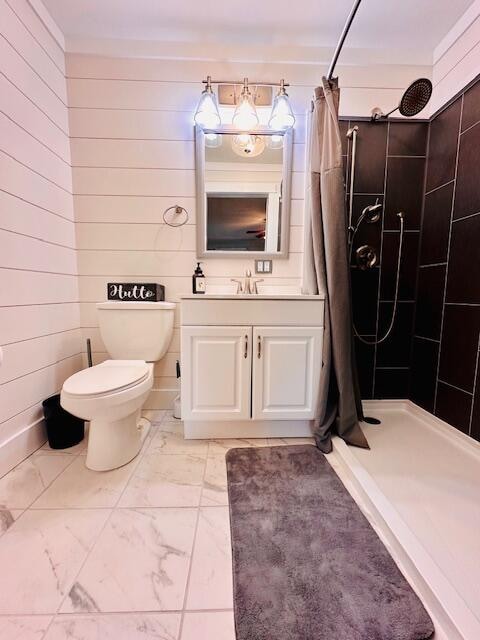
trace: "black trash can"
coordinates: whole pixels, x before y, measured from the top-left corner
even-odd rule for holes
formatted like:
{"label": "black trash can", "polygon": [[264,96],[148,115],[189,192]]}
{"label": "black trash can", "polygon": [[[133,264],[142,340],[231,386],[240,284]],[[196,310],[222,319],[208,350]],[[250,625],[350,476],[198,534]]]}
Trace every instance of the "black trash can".
{"label": "black trash can", "polygon": [[53,449],[65,449],[74,446],[83,440],[84,436],[84,420],[74,416],[62,408],[60,404],[60,395],[58,394],[44,400],[42,404],[45,418],[49,446]]}

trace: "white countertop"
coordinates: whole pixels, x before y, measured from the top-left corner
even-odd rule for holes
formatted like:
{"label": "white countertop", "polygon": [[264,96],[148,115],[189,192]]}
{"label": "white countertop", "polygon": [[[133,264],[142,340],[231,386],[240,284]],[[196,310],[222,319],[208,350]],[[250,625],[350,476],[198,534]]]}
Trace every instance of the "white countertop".
{"label": "white countertop", "polygon": [[204,299],[221,300],[307,300],[320,301],[325,299],[325,295],[313,295],[291,294],[210,294],[188,294],[179,296],[180,300]]}

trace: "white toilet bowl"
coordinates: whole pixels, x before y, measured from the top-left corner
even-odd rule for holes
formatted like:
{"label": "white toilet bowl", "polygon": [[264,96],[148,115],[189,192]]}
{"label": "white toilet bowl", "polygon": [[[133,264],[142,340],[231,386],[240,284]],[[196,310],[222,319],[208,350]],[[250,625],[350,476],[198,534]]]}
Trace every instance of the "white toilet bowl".
{"label": "white toilet bowl", "polygon": [[149,425],[148,421],[140,421],[141,409],[153,385],[153,364],[138,360],[109,360],[73,375],[65,382],[61,394],[61,405],[72,414],[90,421],[89,436],[86,465],[90,469],[100,471],[114,469],[127,463],[137,455],[148,432]]}
{"label": "white toilet bowl", "polygon": [[139,452],[149,428],[149,421],[140,418],[142,407],[153,385],[154,375],[154,364],[165,355],[173,335],[175,304],[168,302],[113,302],[97,303],[100,333],[106,348],[113,359],[76,373],[65,381],[61,394],[61,406],[72,414],[90,422],[89,437],[86,464],[89,469],[101,471],[117,468],[132,460]]}

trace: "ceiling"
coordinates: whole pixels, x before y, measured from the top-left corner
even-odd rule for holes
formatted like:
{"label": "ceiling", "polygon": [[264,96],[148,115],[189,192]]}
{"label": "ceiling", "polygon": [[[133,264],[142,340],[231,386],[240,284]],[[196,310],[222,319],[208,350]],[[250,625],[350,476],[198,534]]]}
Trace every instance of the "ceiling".
{"label": "ceiling", "polygon": [[[69,41],[95,39],[123,39],[170,42],[225,43],[243,45],[334,47],[354,0],[265,0],[42,0]],[[418,49],[419,53],[431,52],[474,0],[404,0],[397,2],[390,0],[363,0],[348,38],[347,46],[355,48],[409,50]]]}

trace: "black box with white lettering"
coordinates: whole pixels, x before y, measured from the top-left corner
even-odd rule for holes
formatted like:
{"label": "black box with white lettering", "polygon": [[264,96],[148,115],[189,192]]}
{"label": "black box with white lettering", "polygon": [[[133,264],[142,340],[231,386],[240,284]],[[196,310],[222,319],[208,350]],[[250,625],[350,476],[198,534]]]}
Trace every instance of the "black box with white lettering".
{"label": "black box with white lettering", "polygon": [[108,300],[128,301],[165,301],[165,286],[155,283],[107,283],[107,296]]}

